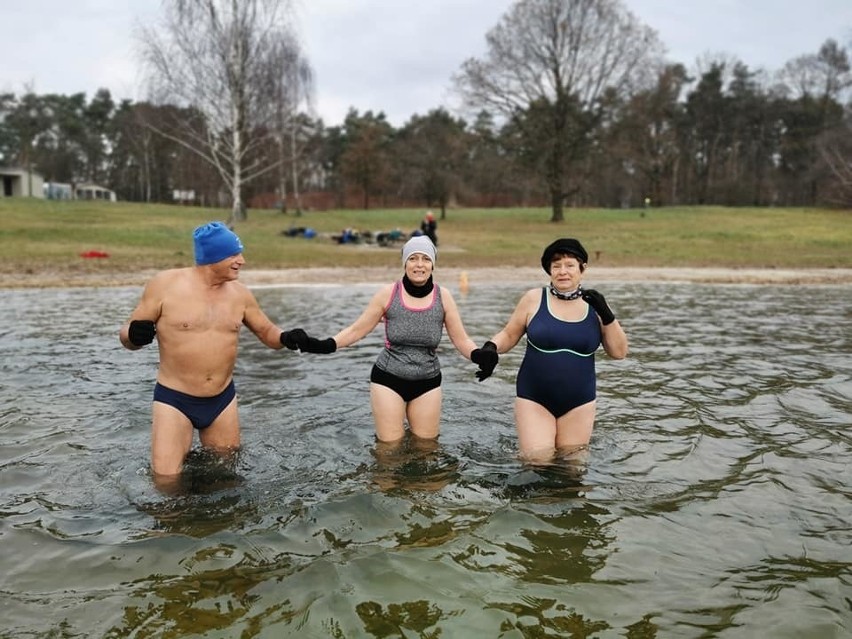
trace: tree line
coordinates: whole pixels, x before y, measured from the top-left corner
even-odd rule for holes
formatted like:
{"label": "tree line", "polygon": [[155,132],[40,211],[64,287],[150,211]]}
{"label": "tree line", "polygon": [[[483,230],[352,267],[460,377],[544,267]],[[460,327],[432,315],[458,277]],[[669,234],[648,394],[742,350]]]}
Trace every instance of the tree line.
{"label": "tree line", "polygon": [[685,65],[666,61],[655,32],[638,21],[619,0],[518,0],[486,35],[486,54],[466,61],[450,81],[471,116],[461,117],[441,108],[413,116],[397,128],[380,112],[350,110],[341,124],[329,126],[313,114],[314,79],[284,0],[176,0],[164,4],[163,22],[142,32],[149,100],[115,102],[105,87],[92,95],[0,94],[0,164],[36,170],[50,183],[94,182],[112,188],[121,200],[231,206],[233,220],[244,217],[247,204],[283,209],[418,206],[440,209],[443,217],[451,206],[550,206],[553,221],[562,221],[565,206],[630,207],[653,205],[806,206],[852,206],[852,77],[848,50],[830,38],[816,52],[796,57],[772,74],[725,55],[705,56],[690,72]]}

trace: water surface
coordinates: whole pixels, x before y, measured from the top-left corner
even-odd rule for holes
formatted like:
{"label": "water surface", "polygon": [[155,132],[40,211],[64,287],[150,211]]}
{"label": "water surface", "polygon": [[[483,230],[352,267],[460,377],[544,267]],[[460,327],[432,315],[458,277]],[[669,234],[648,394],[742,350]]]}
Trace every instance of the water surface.
{"label": "water surface", "polygon": [[[193,452],[179,496],[158,493],[148,473],[151,394],[158,361],[155,347],[129,353],[120,347],[116,331],[137,301],[137,288],[4,291],[0,318],[2,381],[0,388],[0,506],[2,637],[840,637],[852,634],[852,435],[852,318],[850,288],[630,283],[600,283],[631,339],[631,356],[620,363],[598,357],[599,414],[587,461],[547,468],[524,468],[517,460],[511,401],[522,347],[504,356],[493,378],[478,384],[472,364],[456,355],[445,336],[441,351],[445,382],[442,434],[437,445],[385,450],[374,443],[367,379],[382,339],[378,330],[353,348],[326,356],[270,351],[244,330],[235,378],[240,396],[244,446],[234,468]],[[256,295],[271,318],[286,328],[300,325],[324,338],[358,316],[376,286],[258,288]],[[468,331],[479,344],[502,326],[525,287],[501,285],[455,294]]]}

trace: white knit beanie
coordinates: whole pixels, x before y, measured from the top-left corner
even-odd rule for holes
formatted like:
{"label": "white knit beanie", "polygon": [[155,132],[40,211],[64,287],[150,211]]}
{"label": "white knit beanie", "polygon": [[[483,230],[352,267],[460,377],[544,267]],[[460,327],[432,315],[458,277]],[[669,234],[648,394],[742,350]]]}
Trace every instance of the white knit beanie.
{"label": "white knit beanie", "polygon": [[413,237],[406,242],[402,249],[402,264],[405,265],[409,257],[414,254],[419,253],[423,254],[429,257],[434,265],[436,261],[436,248],[428,236],[422,235]]}

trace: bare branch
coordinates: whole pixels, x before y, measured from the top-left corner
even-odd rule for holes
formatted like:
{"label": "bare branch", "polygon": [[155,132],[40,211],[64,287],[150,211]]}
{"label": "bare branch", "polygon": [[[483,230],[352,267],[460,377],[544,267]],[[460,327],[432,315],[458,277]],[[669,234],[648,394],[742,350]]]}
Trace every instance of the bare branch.
{"label": "bare branch", "polygon": [[640,23],[624,6],[621,0],[519,0],[486,36],[487,52],[484,59],[468,59],[454,78],[455,86],[466,105],[476,110],[493,110],[508,122],[528,120],[528,125],[520,129],[540,151],[552,200],[555,221],[562,220],[562,203],[566,194],[563,177],[576,157],[603,105],[605,99],[624,98],[637,89],[652,86],[661,67],[663,49],[654,31]]}
{"label": "bare branch", "polygon": [[[143,30],[142,40],[151,97],[154,103],[175,105],[183,108],[179,113],[192,114],[192,119],[158,124],[156,130],[191,150],[215,167],[232,194],[234,220],[244,217],[242,190],[245,183],[277,167],[282,160],[271,154],[280,124],[280,102],[287,91],[303,96],[310,72],[288,18],[289,0],[172,0],[164,3],[165,13],[162,23]],[[297,106],[300,100],[289,100]]]}

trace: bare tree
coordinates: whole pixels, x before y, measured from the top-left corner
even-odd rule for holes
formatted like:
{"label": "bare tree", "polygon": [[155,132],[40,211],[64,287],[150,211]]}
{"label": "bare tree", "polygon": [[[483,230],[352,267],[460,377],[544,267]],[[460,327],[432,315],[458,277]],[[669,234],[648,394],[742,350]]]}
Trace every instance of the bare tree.
{"label": "bare tree", "polygon": [[173,122],[162,122],[154,125],[155,130],[185,146],[214,166],[230,193],[232,205],[230,223],[247,217],[242,192],[246,183],[277,167],[281,159],[269,155],[268,148],[274,148],[280,79],[287,76],[280,57],[281,39],[289,34],[286,23],[289,0],[166,0],[162,24],[143,29],[141,37],[153,101],[185,107],[174,113],[191,113],[190,117]]}
{"label": "bare tree", "polygon": [[519,0],[486,36],[488,50],[484,59],[468,59],[454,79],[462,98],[470,107],[491,109],[507,119],[522,119],[527,111],[535,110],[533,139],[539,144],[552,207],[552,221],[562,221],[567,182],[571,166],[576,164],[590,132],[598,123],[604,100],[627,95],[636,86],[652,86],[662,51],[656,33],[643,25],[627,10],[621,0]]}
{"label": "bare tree", "polygon": [[121,115],[120,122],[122,130],[126,132],[125,138],[133,151],[138,169],[138,181],[143,202],[152,202],[153,162],[154,154],[153,149],[156,136],[149,124],[156,121],[155,108],[145,102],[132,107],[128,104],[125,111]]}
{"label": "bare tree", "polygon": [[829,191],[828,198],[833,204],[845,207],[852,207],[852,106],[847,111],[845,121],[833,130],[828,131],[821,136],[817,143],[821,158],[826,164],[833,178],[833,183]]}
{"label": "bare tree", "polygon": [[[806,185],[808,196],[806,202],[810,204],[818,202],[820,190],[831,180],[839,181],[841,194],[843,190],[844,170],[843,156],[849,151],[841,143],[844,136],[842,100],[847,97],[852,86],[852,68],[847,50],[830,38],[820,48],[818,54],[800,56],[788,62],[780,73],[780,78],[794,97],[794,104],[800,113],[794,113],[787,124],[786,137],[792,142],[786,150],[800,153],[800,165],[808,167]],[[834,135],[838,136],[837,141],[831,141]],[[835,194],[831,199],[838,199]]]}
{"label": "bare tree", "polygon": [[275,91],[277,95],[276,104],[276,130],[279,158],[279,193],[281,200],[281,211],[286,213],[287,185],[287,166],[289,162],[296,216],[301,214],[301,203],[298,179],[300,171],[299,166],[310,132],[305,130],[308,119],[299,117],[300,110],[304,109],[309,113],[313,112],[313,100],[314,94],[313,71],[308,61],[304,56],[296,39],[290,33],[283,33],[276,43],[273,52],[273,58],[277,60],[276,66],[281,70],[281,75],[276,78]]}
{"label": "bare tree", "polygon": [[793,93],[794,98],[806,96],[822,99],[840,100],[843,94],[852,84],[852,75],[848,51],[829,38],[821,47],[817,54],[802,55],[787,62],[779,74],[779,78]]}

